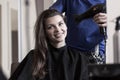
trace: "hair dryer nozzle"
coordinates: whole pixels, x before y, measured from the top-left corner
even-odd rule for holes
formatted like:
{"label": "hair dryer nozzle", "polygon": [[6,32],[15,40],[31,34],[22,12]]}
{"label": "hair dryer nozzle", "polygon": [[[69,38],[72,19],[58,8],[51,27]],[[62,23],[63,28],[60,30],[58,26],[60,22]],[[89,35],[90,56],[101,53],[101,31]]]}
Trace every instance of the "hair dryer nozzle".
{"label": "hair dryer nozzle", "polygon": [[74,16],[76,22],[80,22],[85,19],[92,17],[96,14],[100,12],[104,12],[105,14],[106,10],[106,5],[103,3],[99,3],[101,4],[97,4],[93,6],[85,12],[82,14],[74,15]]}

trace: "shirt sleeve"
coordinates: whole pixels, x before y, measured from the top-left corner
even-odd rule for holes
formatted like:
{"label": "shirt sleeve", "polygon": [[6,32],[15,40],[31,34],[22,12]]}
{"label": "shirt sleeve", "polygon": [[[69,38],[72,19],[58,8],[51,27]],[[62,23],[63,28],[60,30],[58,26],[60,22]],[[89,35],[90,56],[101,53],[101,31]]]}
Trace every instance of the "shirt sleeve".
{"label": "shirt sleeve", "polygon": [[65,12],[66,8],[66,1],[68,0],[57,0],[51,7],[50,5],[50,9],[55,9],[62,13]]}
{"label": "shirt sleeve", "polygon": [[104,40],[102,40],[99,44],[99,54],[101,57],[104,63],[106,56],[105,57],[106,54],[106,45]]}

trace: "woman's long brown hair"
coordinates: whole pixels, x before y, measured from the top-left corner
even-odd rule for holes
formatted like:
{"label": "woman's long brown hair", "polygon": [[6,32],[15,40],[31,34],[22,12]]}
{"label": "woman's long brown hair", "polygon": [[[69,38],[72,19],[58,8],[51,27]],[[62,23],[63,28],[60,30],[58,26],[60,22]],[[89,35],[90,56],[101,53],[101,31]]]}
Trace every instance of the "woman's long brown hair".
{"label": "woman's long brown hair", "polygon": [[48,42],[45,30],[45,22],[47,18],[57,15],[60,15],[62,17],[64,16],[56,10],[52,9],[48,9],[48,10],[43,11],[40,16],[39,15],[35,25],[35,45],[34,56],[33,71],[33,76],[36,78],[40,78],[40,79],[44,78],[47,72],[46,71],[46,61],[48,50]]}

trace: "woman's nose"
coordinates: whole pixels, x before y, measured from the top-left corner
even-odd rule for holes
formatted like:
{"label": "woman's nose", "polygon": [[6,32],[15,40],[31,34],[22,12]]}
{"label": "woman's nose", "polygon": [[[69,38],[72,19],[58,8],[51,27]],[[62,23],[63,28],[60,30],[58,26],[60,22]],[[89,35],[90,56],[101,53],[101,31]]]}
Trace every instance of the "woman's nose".
{"label": "woman's nose", "polygon": [[59,32],[61,29],[59,26],[56,26],[55,31]]}

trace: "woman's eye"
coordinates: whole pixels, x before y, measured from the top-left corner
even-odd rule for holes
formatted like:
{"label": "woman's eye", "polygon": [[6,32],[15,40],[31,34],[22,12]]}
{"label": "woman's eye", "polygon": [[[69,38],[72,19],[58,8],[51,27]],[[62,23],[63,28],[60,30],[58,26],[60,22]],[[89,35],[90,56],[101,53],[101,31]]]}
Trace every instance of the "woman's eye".
{"label": "woman's eye", "polygon": [[47,26],[47,29],[52,29],[54,27],[50,25],[51,26]]}
{"label": "woman's eye", "polygon": [[61,26],[65,23],[61,22],[60,21],[59,26]]}

